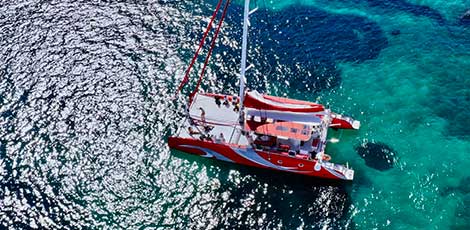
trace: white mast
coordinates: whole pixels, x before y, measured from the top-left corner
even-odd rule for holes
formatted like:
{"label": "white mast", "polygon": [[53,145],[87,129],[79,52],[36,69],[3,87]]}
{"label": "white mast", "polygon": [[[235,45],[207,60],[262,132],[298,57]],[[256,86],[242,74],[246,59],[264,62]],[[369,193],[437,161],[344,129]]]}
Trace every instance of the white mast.
{"label": "white mast", "polygon": [[242,46],[241,63],[240,82],[239,80],[240,88],[239,94],[240,102],[240,114],[239,119],[240,123],[243,123],[244,119],[243,111],[244,109],[243,103],[245,91],[245,79],[246,81],[245,72],[246,72],[247,46],[248,29],[249,21],[249,5],[250,1],[249,0],[245,0],[244,10],[243,29]]}

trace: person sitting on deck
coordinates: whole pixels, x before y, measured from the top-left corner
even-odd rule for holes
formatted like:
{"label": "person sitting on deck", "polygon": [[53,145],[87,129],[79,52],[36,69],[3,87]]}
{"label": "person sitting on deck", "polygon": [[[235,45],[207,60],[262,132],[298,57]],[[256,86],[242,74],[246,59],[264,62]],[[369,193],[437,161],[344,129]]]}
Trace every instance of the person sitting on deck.
{"label": "person sitting on deck", "polygon": [[238,103],[234,104],[233,112],[234,111],[235,112],[239,112],[240,108],[240,107],[239,103]]}
{"label": "person sitting on deck", "polygon": [[219,142],[224,143],[227,141],[225,139],[223,133],[220,133],[219,137],[218,141],[219,139]]}
{"label": "person sitting on deck", "polygon": [[230,105],[229,101],[227,96],[224,96],[224,100],[223,104],[227,107],[231,106]]}
{"label": "person sitting on deck", "polygon": [[201,120],[203,123],[204,125],[206,121],[205,118],[205,110],[201,107],[198,108],[201,110],[201,115],[200,113]]}
{"label": "person sitting on deck", "polygon": [[216,142],[216,141],[214,136],[210,134],[207,134],[205,137],[205,141],[212,142]]}
{"label": "person sitting on deck", "polygon": [[[207,134],[202,133],[198,130],[194,130],[192,127],[188,127],[188,132],[191,137],[196,138],[195,135],[199,135],[199,139],[202,141],[206,140],[211,141],[210,135],[205,135]],[[206,130],[205,130],[206,132],[208,131]],[[205,126],[204,128],[206,128]]]}
{"label": "person sitting on deck", "polygon": [[205,125],[203,127],[205,132],[207,133],[211,132],[214,127],[215,126]]}
{"label": "person sitting on deck", "polygon": [[237,96],[236,98],[233,98],[232,101],[232,105],[234,106],[238,104],[239,104],[239,100]]}
{"label": "person sitting on deck", "polygon": [[234,106],[233,111],[238,112],[239,112],[240,108],[240,105],[238,97],[233,99],[232,100],[232,105]]}
{"label": "person sitting on deck", "polygon": [[201,112],[200,116],[201,122],[199,125],[203,126],[204,130],[205,133],[209,133],[214,127],[214,126],[209,125],[206,123],[205,114],[205,110],[201,107],[199,107],[199,108]]}
{"label": "person sitting on deck", "polygon": [[189,127],[188,129],[189,135],[195,137],[192,135],[200,135],[201,133],[199,131],[195,130],[191,127]]}
{"label": "person sitting on deck", "polygon": [[216,104],[220,109],[221,103],[220,97],[215,97],[215,102]]}

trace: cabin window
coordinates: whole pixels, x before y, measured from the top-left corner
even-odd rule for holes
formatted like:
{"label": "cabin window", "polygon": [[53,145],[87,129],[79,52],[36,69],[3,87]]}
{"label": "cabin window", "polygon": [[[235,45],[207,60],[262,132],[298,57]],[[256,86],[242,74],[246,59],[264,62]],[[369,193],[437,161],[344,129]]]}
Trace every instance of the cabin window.
{"label": "cabin window", "polygon": [[300,163],[297,165],[300,167],[304,167],[304,164]]}
{"label": "cabin window", "polygon": [[282,164],[284,162],[282,160],[278,160],[277,162],[278,164]]}
{"label": "cabin window", "polygon": [[261,136],[260,135],[260,140],[265,141],[269,141],[270,139],[270,137],[265,135]]}
{"label": "cabin window", "polygon": [[284,131],[285,132],[289,130],[287,127],[282,126],[278,126],[277,125],[276,130],[280,131]]}
{"label": "cabin window", "polygon": [[298,129],[294,128],[291,128],[291,132],[293,133],[297,133]]}

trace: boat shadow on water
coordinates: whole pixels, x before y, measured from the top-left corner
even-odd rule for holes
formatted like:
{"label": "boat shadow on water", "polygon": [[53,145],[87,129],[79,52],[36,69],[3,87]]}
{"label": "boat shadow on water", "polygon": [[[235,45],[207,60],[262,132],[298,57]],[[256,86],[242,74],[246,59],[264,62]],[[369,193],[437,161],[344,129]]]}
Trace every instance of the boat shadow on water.
{"label": "boat shadow on water", "polygon": [[293,229],[303,225],[306,229],[320,229],[326,226],[336,229],[352,229],[354,225],[349,214],[351,203],[349,192],[352,182],[327,180],[295,174],[286,173],[234,164],[187,154],[179,151],[172,150],[172,155],[181,159],[190,161],[207,167],[207,176],[220,180],[220,186],[213,193],[228,194],[228,196],[218,199],[216,207],[224,207],[219,211],[225,213],[217,218],[220,218],[217,228],[241,229],[274,228],[281,226],[286,229]]}

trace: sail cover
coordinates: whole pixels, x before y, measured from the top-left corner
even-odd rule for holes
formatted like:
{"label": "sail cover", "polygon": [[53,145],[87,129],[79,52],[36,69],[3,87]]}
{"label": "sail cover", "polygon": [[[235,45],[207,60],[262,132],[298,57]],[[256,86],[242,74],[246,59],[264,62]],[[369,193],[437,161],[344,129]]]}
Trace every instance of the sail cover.
{"label": "sail cover", "polygon": [[251,91],[246,93],[244,100],[244,107],[251,108],[259,110],[271,110],[275,111],[296,112],[307,113],[316,112],[320,112],[324,110],[324,108],[322,105],[309,102],[305,101],[296,100],[285,98],[270,96],[266,95],[262,95],[255,91]]}

